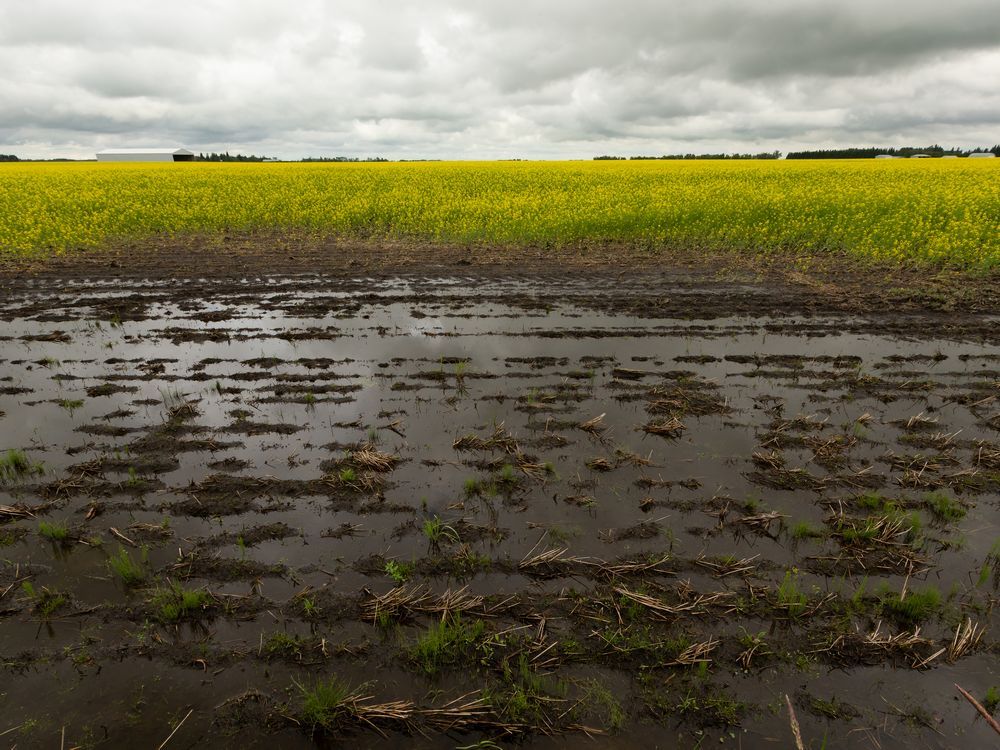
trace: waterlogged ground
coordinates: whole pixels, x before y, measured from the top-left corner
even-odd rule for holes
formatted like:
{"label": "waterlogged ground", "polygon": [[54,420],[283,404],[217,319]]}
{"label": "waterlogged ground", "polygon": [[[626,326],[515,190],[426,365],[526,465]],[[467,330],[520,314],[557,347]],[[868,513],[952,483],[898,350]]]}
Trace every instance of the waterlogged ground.
{"label": "waterlogged ground", "polygon": [[9,282],[0,309],[0,444],[5,451],[0,503],[0,738],[17,747],[156,747],[176,730],[166,747],[303,747],[349,740],[360,747],[561,747],[571,741],[601,747],[794,747],[787,694],[807,748],[989,747],[997,738],[952,685],[957,682],[991,709],[990,688],[1000,686],[993,614],[1000,560],[1000,326],[988,316],[815,315],[778,289],[651,278],[584,275],[565,281],[419,277],[325,280],[312,277],[179,281],[38,278]]}

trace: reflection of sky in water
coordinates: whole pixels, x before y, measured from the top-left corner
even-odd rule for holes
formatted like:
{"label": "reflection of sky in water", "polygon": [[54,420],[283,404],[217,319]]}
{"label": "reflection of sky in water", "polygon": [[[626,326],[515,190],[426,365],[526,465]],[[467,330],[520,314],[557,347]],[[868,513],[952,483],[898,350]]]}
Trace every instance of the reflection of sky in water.
{"label": "reflection of sky in water", "polygon": [[[163,400],[178,394],[198,401],[199,436],[243,443],[241,447],[178,454],[179,467],[158,476],[164,486],[146,495],[137,508],[118,510],[112,497],[96,528],[160,521],[173,503],[188,498],[188,486],[220,471],[208,464],[230,458],[250,462],[243,475],[308,480],[322,475],[321,462],[344,455],[327,444],[363,441],[374,428],[383,448],[405,459],[389,477],[384,503],[401,512],[347,510],[321,497],[294,497],[280,510],[219,518],[173,517],[176,541],[152,552],[155,565],[166,565],[193,540],[266,523],[284,522],[297,531],[290,539],[266,542],[248,551],[251,560],[308,569],[296,582],[265,578],[264,595],[284,600],[306,584],[351,592],[375,583],[345,563],[377,553],[408,560],[428,553],[414,520],[425,512],[486,524],[491,518],[508,537],[474,542],[474,548],[494,559],[518,560],[538,542],[546,526],[560,526],[571,554],[601,558],[671,551],[678,555],[760,555],[781,569],[800,558],[780,540],[713,532],[717,519],[702,512],[701,505],[717,494],[740,502],[752,498],[795,521],[820,522],[826,513],[812,492],[770,490],[749,481],[750,456],[759,446],[775,396],[784,402],[783,417],[812,413],[841,432],[865,411],[875,416],[854,459],[887,474],[879,458],[889,450],[902,451],[893,422],[927,410],[947,432],[961,429],[963,439],[996,438],[961,405],[944,401],[944,392],[999,378],[994,362],[958,357],[999,354],[997,347],[943,340],[906,341],[888,336],[840,334],[834,322],[821,337],[769,331],[770,319],[724,318],[691,321],[630,318],[554,301],[550,309],[461,300],[484,291],[459,279],[430,283],[421,302],[410,299],[417,282],[380,283],[378,300],[344,316],[337,301],[353,305],[353,291],[324,294],[299,290],[294,282],[271,284],[258,303],[187,299],[180,305],[157,302],[146,310],[152,319],[98,327],[91,320],[39,322],[16,317],[17,300],[7,301],[0,345],[0,387],[27,387],[32,393],[0,396],[0,449],[23,447],[56,478],[70,466],[101,455],[125,454],[126,445],[164,422]],[[552,461],[557,477],[507,502],[498,497],[491,509],[461,493],[465,479],[485,477],[484,470],[461,462],[484,457],[455,452],[451,442],[464,433],[488,434],[499,422],[524,442],[541,435],[547,418],[578,422],[603,413],[610,433],[605,445],[570,427],[553,428],[573,442],[563,448],[528,447],[538,461]],[[661,374],[681,370],[720,385],[733,413],[684,420],[688,428],[676,442],[650,437],[635,429],[648,418],[643,400],[623,400],[611,370],[616,366],[652,371],[639,386],[674,382]],[[941,385],[933,395],[896,393],[894,401],[817,386],[839,368],[830,362],[805,362],[799,373],[774,362],[756,366],[723,358],[741,355],[860,356],[862,373],[901,382],[929,377]],[[38,580],[69,588],[88,602],[114,597],[100,550],[78,546],[66,554],[27,541],[14,548],[19,559],[45,567]],[[941,554],[940,586],[947,586],[976,565],[1000,532],[990,510],[998,498],[987,494],[968,517],[966,545]],[[651,458],[650,468],[623,466],[604,476],[585,469],[587,459],[611,455],[617,446]],[[289,296],[330,300],[329,314],[297,318],[264,305]],[[302,428],[290,435],[232,433],[234,410],[246,410],[254,423],[287,424]],[[655,519],[668,531],[652,539],[605,541],[607,532]],[[534,583],[494,572],[469,581],[472,591],[522,590]],[[316,389],[315,404],[267,402],[276,384]],[[532,400],[568,383],[581,397],[532,414]],[[3,626],[0,647],[6,652],[33,642],[35,632]],[[539,300],[565,296],[526,281],[508,284],[508,291]],[[137,429],[124,437],[90,436],[77,430],[91,424]],[[178,331],[230,333],[224,342],[176,341]],[[362,524],[360,536],[331,539],[321,533],[342,523]],[[81,520],[87,500],[76,497],[57,511],[75,524]],[[819,472],[807,450],[788,449],[788,464]],[[85,389],[108,382],[136,391],[90,398]],[[938,363],[890,363],[889,356],[941,354]],[[133,294],[134,290],[82,287],[75,294],[91,297]],[[18,341],[56,330],[70,334],[72,343]],[[570,495],[592,495],[597,504],[588,510],[562,502]],[[203,322],[186,317],[198,312],[231,312],[229,320]],[[470,360],[459,389],[451,358]],[[666,503],[645,514],[638,507],[646,495]],[[709,588],[724,585],[695,570],[692,580]],[[638,487],[640,477],[662,479],[672,487]],[[0,505],[20,500],[15,489],[0,489]],[[259,357],[281,360],[275,367],[244,364]],[[353,386],[359,391],[325,394],[323,386]],[[50,401],[83,399],[73,412]],[[717,358],[704,364],[676,360],[693,355]],[[300,340],[281,339],[282,334],[315,330]],[[401,419],[405,439],[385,427]],[[219,588],[245,592],[246,581]],[[144,379],[161,358],[163,371]],[[61,297],[52,294],[52,312],[58,312]],[[830,319],[800,319],[812,327]],[[338,404],[324,399],[345,396],[353,400]],[[107,418],[121,408],[133,414]]]}

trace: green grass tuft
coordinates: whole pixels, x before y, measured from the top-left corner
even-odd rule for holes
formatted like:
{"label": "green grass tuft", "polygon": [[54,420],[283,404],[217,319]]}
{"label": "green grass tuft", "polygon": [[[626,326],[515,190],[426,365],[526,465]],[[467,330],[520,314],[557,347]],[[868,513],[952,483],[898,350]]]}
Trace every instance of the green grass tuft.
{"label": "green grass tuft", "polygon": [[207,591],[200,589],[192,590],[186,589],[176,582],[169,582],[167,586],[159,588],[154,592],[149,602],[159,620],[165,623],[173,623],[186,619],[193,619],[199,614],[206,610],[211,602],[211,598]]}
{"label": "green grass tuft", "polygon": [[268,657],[298,659],[302,656],[303,643],[300,637],[288,634],[282,631],[277,631],[269,634],[264,640],[262,650]]}
{"label": "green grass tuft", "polygon": [[911,590],[903,599],[897,594],[890,594],[883,597],[882,603],[884,612],[902,625],[912,627],[920,624],[941,610],[941,595],[937,587],[930,585],[920,590]]}
{"label": "green grass tuft", "polygon": [[33,475],[40,475],[44,473],[44,467],[40,464],[32,463],[23,451],[16,449],[10,449],[0,456],[0,481],[9,482]]}
{"label": "green grass tuft", "polygon": [[790,532],[793,539],[800,540],[822,537],[825,533],[825,529],[809,522],[804,521],[796,523],[792,526]]}
{"label": "green grass tuft", "polygon": [[398,585],[405,583],[413,572],[414,568],[413,563],[405,563],[394,560],[390,560],[385,563],[384,570],[389,577]]}
{"label": "green grass tuft", "polygon": [[59,406],[72,414],[74,411],[83,407],[85,401],[78,399],[63,399],[58,402]]}
{"label": "green grass tuft", "polygon": [[456,530],[450,525],[442,521],[436,514],[435,516],[424,520],[422,527],[423,533],[432,545],[437,546],[444,541],[455,542],[459,542],[459,536]]}
{"label": "green grass tuft", "polygon": [[38,533],[43,537],[53,542],[62,543],[68,540],[70,535],[68,527],[64,524],[55,522],[40,521],[38,527]]}
{"label": "green grass tuft", "polygon": [[318,680],[309,687],[294,682],[300,693],[303,702],[298,717],[302,723],[314,731],[318,729],[330,730],[354,716],[358,692],[335,676],[327,680]]}
{"label": "green grass tuft", "polygon": [[940,521],[951,523],[958,521],[965,517],[966,510],[959,501],[952,498],[946,493],[942,491],[935,491],[925,494],[924,499],[926,505],[929,511]]}
{"label": "green grass tuft", "polygon": [[485,623],[481,620],[465,621],[458,615],[445,618],[431,626],[425,633],[420,636],[416,643],[410,650],[410,656],[420,667],[424,673],[430,676],[436,675],[441,669],[458,664],[466,659],[470,653],[476,649],[486,632]]}
{"label": "green grass tuft", "polygon": [[40,591],[35,589],[31,582],[26,580],[22,582],[21,589],[32,603],[32,610],[44,619],[48,619],[58,610],[67,604],[68,600],[58,591],[43,586]]}
{"label": "green grass tuft", "polygon": [[142,547],[139,561],[133,559],[130,553],[123,547],[119,547],[117,554],[111,556],[106,563],[109,569],[125,586],[135,586],[144,582],[147,577],[148,548]]}
{"label": "green grass tuft", "polygon": [[997,708],[1000,703],[1000,691],[997,687],[991,686],[987,691],[983,700],[983,705],[987,710],[991,714],[995,713]]}
{"label": "green grass tuft", "polygon": [[786,573],[783,581],[778,590],[778,602],[781,606],[785,607],[792,618],[796,617],[805,610],[807,602],[807,596],[799,589],[798,582],[798,576],[789,569]]}

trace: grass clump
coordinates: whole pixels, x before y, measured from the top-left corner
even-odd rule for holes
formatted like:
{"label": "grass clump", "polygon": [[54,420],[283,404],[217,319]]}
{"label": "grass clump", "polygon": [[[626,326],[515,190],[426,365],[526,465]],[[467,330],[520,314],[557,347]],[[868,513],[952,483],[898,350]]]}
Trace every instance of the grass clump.
{"label": "grass clump", "polygon": [[993,567],[988,559],[982,566],[980,570],[976,585],[977,588],[983,586],[989,581],[993,574]]}
{"label": "grass clump", "polygon": [[793,539],[798,540],[803,540],[812,538],[816,538],[824,536],[824,528],[805,521],[796,523],[792,526],[790,532]]}
{"label": "grass clump", "polygon": [[139,560],[135,560],[124,547],[119,547],[117,554],[113,555],[108,559],[107,564],[109,571],[115,576],[126,586],[135,586],[144,582],[147,578],[148,548],[144,546],[141,550]]}
{"label": "grass clump", "polygon": [[24,533],[24,529],[16,529],[14,530],[0,532],[0,547],[7,547],[12,546],[18,542],[23,537]]}
{"label": "grass clump", "polygon": [[412,574],[414,570],[414,564],[390,560],[385,563],[384,570],[387,575],[398,585],[405,583]]}
{"label": "grass clump", "polygon": [[857,498],[857,504],[862,508],[869,510],[881,510],[886,501],[881,495],[875,492],[869,492],[861,495]]}
{"label": "grass clump", "polygon": [[483,691],[483,698],[490,703],[497,715],[508,721],[516,723],[533,724],[547,723],[547,714],[554,698],[560,698],[565,695],[567,689],[565,683],[547,678],[532,669],[527,656],[523,653],[518,656],[516,664],[505,662],[503,666],[504,683],[501,689],[488,689]]}
{"label": "grass clump", "polygon": [[330,730],[354,717],[359,693],[337,677],[333,677],[327,680],[320,680],[307,687],[296,682],[294,683],[300,693],[302,704],[298,717],[302,723],[315,731],[319,729]]}
{"label": "grass clump", "polygon": [[778,590],[778,601],[779,605],[786,608],[790,616],[794,618],[801,614],[805,610],[807,602],[807,595],[799,589],[797,572],[790,570],[786,573],[783,581]]}
{"label": "grass clump", "polygon": [[22,590],[31,602],[33,612],[45,619],[50,618],[58,610],[68,603],[66,597],[56,590],[43,587],[38,591],[30,581],[23,581],[21,585]]}
{"label": "grass clump", "polygon": [[459,542],[459,536],[456,530],[450,525],[445,523],[436,514],[435,516],[424,520],[422,528],[424,535],[432,545],[439,546],[442,541]]}
{"label": "grass clump", "polygon": [[511,485],[516,484],[518,479],[513,466],[510,464],[504,464],[502,468],[496,477],[497,483],[508,486]]}
{"label": "grass clump", "polygon": [[937,519],[943,522],[952,523],[960,520],[966,516],[966,510],[959,501],[950,497],[948,494],[942,491],[934,491],[928,493],[923,497],[927,508]]}
{"label": "grass clump", "polygon": [[39,535],[48,540],[56,543],[64,543],[69,539],[70,535],[68,527],[64,524],[55,522],[40,521],[38,527],[38,531]]}
{"label": "grass clump", "polygon": [[931,585],[919,590],[912,590],[904,597],[897,594],[885,595],[882,600],[883,611],[902,625],[912,627],[918,625],[940,611],[941,605],[941,594],[937,587]]}
{"label": "grass clump", "polygon": [[72,414],[74,411],[83,407],[84,401],[80,399],[63,399],[58,402],[59,406]]}
{"label": "grass clump", "polygon": [[11,449],[0,455],[0,481],[15,481],[24,477],[34,475],[40,475],[44,473],[44,467],[40,464],[31,462],[23,450]]}
{"label": "grass clump", "polygon": [[432,626],[421,636],[410,650],[410,655],[426,675],[435,676],[441,669],[464,662],[473,654],[480,644],[486,632],[486,625],[482,620],[464,621],[459,614],[451,617],[446,617]]}
{"label": "grass clump", "polygon": [[262,649],[268,658],[276,658],[297,659],[301,658],[303,644],[302,639],[297,636],[290,635],[282,631],[277,631],[268,635],[263,643]]}
{"label": "grass clump", "polygon": [[747,705],[717,689],[710,689],[702,695],[696,695],[689,691],[675,708],[677,713],[692,718],[698,723],[706,726],[711,725],[734,726],[739,724],[747,710]]}
{"label": "grass clump", "polygon": [[625,725],[626,715],[620,702],[606,686],[595,678],[584,683],[585,693],[581,700],[584,715],[594,715],[598,717],[606,728],[612,732],[620,730]]}
{"label": "grass clump", "polygon": [[208,592],[202,589],[191,590],[183,588],[179,583],[170,581],[166,587],[162,587],[156,590],[149,602],[159,620],[165,623],[173,623],[186,619],[192,619],[208,608],[211,598]]}
{"label": "grass clump", "polygon": [[996,686],[991,686],[987,691],[983,700],[983,705],[987,710],[991,714],[995,713],[998,706],[1000,706],[1000,691]]}
{"label": "grass clump", "polygon": [[848,721],[860,715],[858,711],[854,706],[839,700],[835,697],[828,701],[806,693],[801,700],[802,705],[813,715],[833,720],[843,720]]}

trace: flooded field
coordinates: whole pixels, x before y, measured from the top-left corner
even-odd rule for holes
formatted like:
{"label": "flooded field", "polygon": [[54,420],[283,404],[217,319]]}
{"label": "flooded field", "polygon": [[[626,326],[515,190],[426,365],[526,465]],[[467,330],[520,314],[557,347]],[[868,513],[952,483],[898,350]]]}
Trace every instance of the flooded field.
{"label": "flooded field", "polygon": [[408,277],[325,281],[305,276],[238,281],[28,280],[10,286],[0,310],[0,663],[0,738],[17,747],[156,747],[176,730],[166,747],[309,747],[349,737],[359,747],[563,747],[569,740],[597,747],[794,747],[786,694],[808,748],[986,747],[996,736],[954,688],[956,681],[992,710],[1000,700],[993,611],[1000,571],[1000,325],[988,316],[819,315],[761,288],[583,276],[564,281]]}

